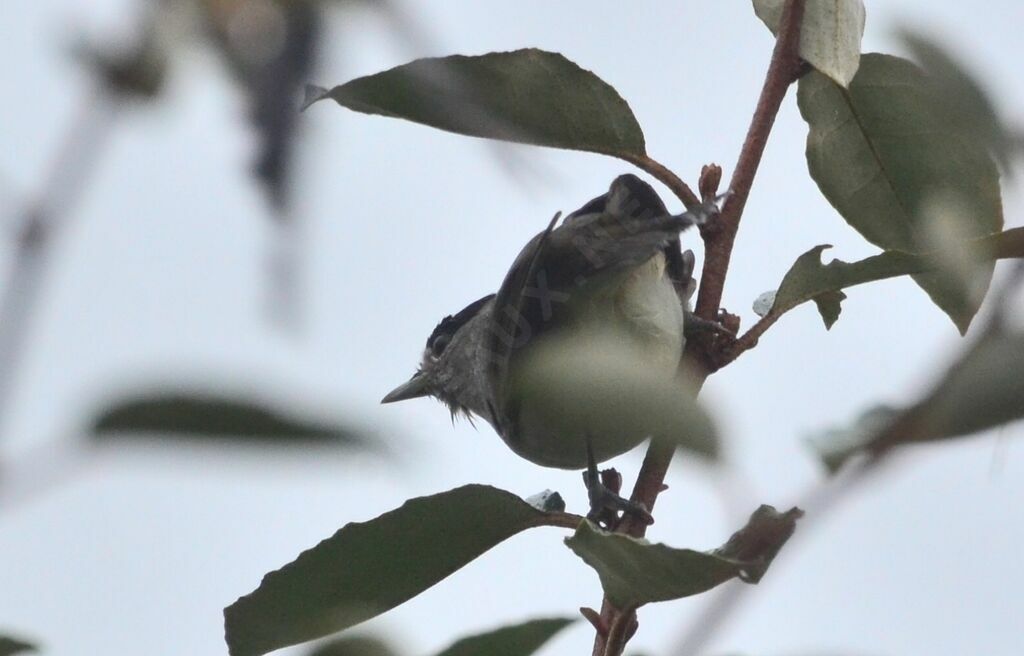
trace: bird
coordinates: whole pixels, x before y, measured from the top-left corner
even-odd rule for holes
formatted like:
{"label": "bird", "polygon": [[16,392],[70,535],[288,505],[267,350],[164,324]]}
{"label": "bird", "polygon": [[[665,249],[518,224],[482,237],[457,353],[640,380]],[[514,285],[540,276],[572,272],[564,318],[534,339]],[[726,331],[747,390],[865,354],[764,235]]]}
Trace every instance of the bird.
{"label": "bird", "polygon": [[[584,478],[591,492],[592,512],[597,512],[594,490],[599,486],[595,465],[632,449],[659,428],[649,422],[649,413],[630,412],[619,399],[636,399],[636,381],[672,381],[677,376],[687,333],[688,300],[694,289],[694,253],[680,250],[680,232],[705,222],[717,212],[717,197],[690,211],[672,215],[653,188],[634,174],[616,176],[606,191],[559,221],[560,214],[526,244],[512,264],[497,292],[474,301],[458,312],[444,317],[429,335],[416,373],[381,399],[388,403],[430,396],[442,401],[455,416],[478,417],[488,422],[514,453],[538,465],[563,469],[585,469]],[[632,506],[614,494],[616,506],[628,511]]]}

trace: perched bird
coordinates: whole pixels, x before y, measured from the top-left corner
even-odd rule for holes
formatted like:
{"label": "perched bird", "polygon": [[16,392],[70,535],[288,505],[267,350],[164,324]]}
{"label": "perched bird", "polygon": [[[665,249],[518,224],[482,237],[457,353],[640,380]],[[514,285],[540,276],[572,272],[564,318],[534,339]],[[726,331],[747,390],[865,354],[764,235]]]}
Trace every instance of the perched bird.
{"label": "perched bird", "polygon": [[512,264],[497,293],[483,297],[440,322],[428,338],[418,372],[383,398],[382,404],[431,395],[445,403],[453,414],[474,415],[488,421],[513,452],[541,466],[596,471],[594,464],[623,453],[663,428],[649,420],[650,412],[631,412],[619,399],[636,399],[637,372],[641,381],[672,381],[677,375],[685,339],[684,318],[692,289],[693,253],[680,251],[679,233],[717,211],[716,205],[677,215],[670,214],[654,190],[636,176],[627,174],[614,179],[608,190],[559,222],[557,213],[545,230],[529,241]]}

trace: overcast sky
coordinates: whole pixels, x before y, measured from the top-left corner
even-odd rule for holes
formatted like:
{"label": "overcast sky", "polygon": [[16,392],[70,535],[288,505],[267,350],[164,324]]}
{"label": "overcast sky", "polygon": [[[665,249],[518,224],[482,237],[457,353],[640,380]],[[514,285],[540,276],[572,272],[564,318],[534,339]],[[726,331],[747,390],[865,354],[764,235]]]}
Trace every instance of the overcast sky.
{"label": "overcast sky", "polygon": [[[262,197],[246,173],[253,146],[242,99],[213,55],[196,46],[177,61],[162,101],[127,111],[59,241],[0,443],[6,471],[53,469],[41,447],[71,459],[89,415],[102,401],[156,380],[188,381],[262,393],[288,406],[333,414],[371,428],[398,454],[397,463],[365,456],[146,447],[89,458],[44,495],[0,509],[0,631],[37,639],[47,655],[223,655],[222,608],[257,585],[261,577],[350,521],[366,520],[417,496],[484,481],[525,496],[549,487],[561,491],[574,511],[585,511],[580,474],[540,468],[513,456],[487,425],[451,424],[446,409],[429,399],[379,407],[378,398],[414,371],[423,342],[438,319],[497,287],[516,252],[557,210],[571,211],[601,191],[629,165],[595,155],[513,147],[523,174],[512,177],[484,142],[319,104],[309,112],[298,214],[305,220],[301,328],[287,333],[266,321],[266,259],[273,233]],[[963,442],[909,450],[883,475],[820,521],[809,522],[718,637],[710,654],[1019,655],[1024,582],[1024,448],[1019,425]],[[643,125],[650,153],[694,183],[702,163],[719,162],[731,173],[765,70],[773,39],[745,2],[608,2],[422,3],[412,13],[433,41],[414,47],[393,38],[385,23],[365,12],[333,24],[319,83],[326,86],[426,55],[473,54],[531,46],[559,51],[617,87]],[[727,438],[732,501],[722,504],[722,476],[678,457],[649,537],[677,546],[708,548],[722,543],[759,502],[785,507],[823,474],[802,442],[810,431],[843,422],[874,402],[908,400],[962,345],[953,326],[908,279],[852,289],[837,326],[827,333],[812,305],[801,307],[774,326],[757,348],[709,381],[705,398]],[[121,34],[132,26],[134,3],[123,0],[8,2],[0,26],[5,101],[0,105],[0,204],[6,214],[35,189],[89,83],[67,56],[68,42],[80,28],[95,36]],[[385,633],[412,655],[426,655],[464,634],[536,616],[567,615],[601,602],[598,577],[563,546],[557,529],[542,529],[514,538],[410,602],[357,629]],[[833,255],[850,261],[876,252],[840,220],[809,179],[803,154],[806,132],[791,93],[784,104],[746,210],[723,303],[750,325],[752,299],[777,285],[795,257],[816,244],[833,243]],[[1024,121],[1019,2],[869,1],[864,51],[899,52],[893,29],[907,23],[949,40],[1018,123]],[[633,650],[666,655],[711,595],[643,608]],[[592,631],[581,622],[552,641],[543,655],[589,653]],[[1020,192],[1003,185],[1008,226],[1022,225]],[[643,453],[639,450],[613,461],[631,485]],[[0,275],[7,275],[11,244],[0,241]]]}

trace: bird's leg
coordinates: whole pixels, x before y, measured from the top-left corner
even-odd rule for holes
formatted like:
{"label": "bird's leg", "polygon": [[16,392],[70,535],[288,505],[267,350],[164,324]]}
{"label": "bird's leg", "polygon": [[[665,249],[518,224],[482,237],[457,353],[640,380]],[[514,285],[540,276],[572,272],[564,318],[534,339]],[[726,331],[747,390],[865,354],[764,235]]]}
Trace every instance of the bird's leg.
{"label": "bird's leg", "polygon": [[599,472],[589,436],[586,436],[586,444],[588,465],[582,476],[587,489],[590,506],[587,518],[600,526],[613,530],[620,520],[619,512],[634,515],[649,526],[655,520],[642,504],[626,499],[619,495],[622,479],[616,470],[608,469]]}

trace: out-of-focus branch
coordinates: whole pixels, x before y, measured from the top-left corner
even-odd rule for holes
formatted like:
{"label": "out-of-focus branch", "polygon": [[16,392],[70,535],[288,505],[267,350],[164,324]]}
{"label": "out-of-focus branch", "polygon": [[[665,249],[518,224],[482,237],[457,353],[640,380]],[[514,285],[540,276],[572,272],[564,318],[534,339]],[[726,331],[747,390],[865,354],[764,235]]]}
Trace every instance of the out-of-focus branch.
{"label": "out-of-focus branch", "polygon": [[18,370],[25,349],[28,330],[50,262],[53,241],[65,225],[91,174],[97,169],[121,102],[103,83],[97,83],[79,105],[67,129],[48,173],[38,190],[36,199],[29,204],[18,221],[17,240],[12,263],[0,299],[0,431],[3,427]]}

